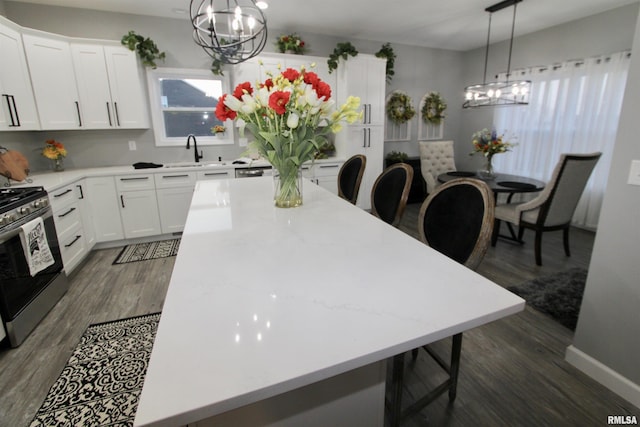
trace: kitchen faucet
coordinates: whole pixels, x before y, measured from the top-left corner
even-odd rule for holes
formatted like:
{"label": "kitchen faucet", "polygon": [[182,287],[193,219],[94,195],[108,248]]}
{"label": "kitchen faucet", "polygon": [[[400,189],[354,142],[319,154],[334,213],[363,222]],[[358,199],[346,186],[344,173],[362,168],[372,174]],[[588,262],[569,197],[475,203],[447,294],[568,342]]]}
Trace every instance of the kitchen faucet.
{"label": "kitchen faucet", "polygon": [[189,134],[187,140],[187,142],[186,149],[190,149],[190,141],[193,140],[194,156],[195,162],[199,162],[199,160],[203,158],[202,150],[199,154],[198,151],[196,138],[194,134]]}

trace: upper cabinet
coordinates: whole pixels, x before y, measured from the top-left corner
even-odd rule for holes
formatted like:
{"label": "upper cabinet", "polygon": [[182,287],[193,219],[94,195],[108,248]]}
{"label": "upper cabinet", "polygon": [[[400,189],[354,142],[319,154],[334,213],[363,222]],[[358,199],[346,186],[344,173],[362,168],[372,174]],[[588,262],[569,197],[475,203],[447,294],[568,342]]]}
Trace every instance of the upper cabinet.
{"label": "upper cabinet", "polygon": [[149,128],[148,104],[143,87],[143,78],[135,53],[115,41],[78,39],[21,27],[0,16],[0,53],[2,60],[0,71],[0,130],[65,130],[90,129]]}
{"label": "upper cabinet", "polygon": [[370,55],[361,54],[346,61],[341,61],[337,71],[339,85],[338,89],[339,97],[339,103],[343,103],[348,95],[352,96],[356,96],[360,98],[363,115],[363,125],[384,125],[385,99],[385,84],[386,60]]}
{"label": "upper cabinet", "polygon": [[148,117],[146,103],[138,73],[137,62],[135,53],[122,46],[107,46],[95,44],[71,43],[71,49],[77,84],[82,122],[82,127],[88,129],[133,128],[143,128],[148,127]]}
{"label": "upper cabinet", "polygon": [[81,129],[83,124],[81,119],[79,99],[69,43],[64,39],[30,34],[23,34],[23,38],[32,84],[39,113],[42,129],[58,130]]}
{"label": "upper cabinet", "polygon": [[0,58],[2,58],[2,66],[0,66],[0,130],[37,130],[41,128],[32,89],[21,36],[18,26],[0,16]]}

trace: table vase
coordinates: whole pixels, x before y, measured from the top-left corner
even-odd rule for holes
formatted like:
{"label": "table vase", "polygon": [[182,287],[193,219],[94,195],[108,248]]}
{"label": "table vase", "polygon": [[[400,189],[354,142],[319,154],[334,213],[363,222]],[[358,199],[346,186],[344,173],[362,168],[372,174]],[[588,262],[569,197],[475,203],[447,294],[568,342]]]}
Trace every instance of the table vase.
{"label": "table vase", "polygon": [[51,159],[51,163],[53,171],[55,172],[59,172],[64,171],[64,163],[63,158],[58,158],[56,159]]}
{"label": "table vase", "polygon": [[493,155],[490,155],[486,156],[486,162],[483,169],[478,170],[478,175],[481,179],[490,180],[495,179],[496,175],[496,173],[493,167],[492,160]]}
{"label": "table vase", "polygon": [[274,202],[276,207],[283,208],[289,208],[301,206],[303,201],[302,196],[302,174],[299,167],[288,167],[281,170],[273,169],[274,191]]}

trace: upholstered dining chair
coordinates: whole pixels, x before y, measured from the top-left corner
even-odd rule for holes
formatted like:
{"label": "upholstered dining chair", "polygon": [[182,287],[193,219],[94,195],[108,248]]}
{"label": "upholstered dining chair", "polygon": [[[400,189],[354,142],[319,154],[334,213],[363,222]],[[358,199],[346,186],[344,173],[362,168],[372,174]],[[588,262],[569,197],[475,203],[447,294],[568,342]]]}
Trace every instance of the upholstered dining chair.
{"label": "upholstered dining chair", "polygon": [[359,190],[366,165],[366,156],[361,154],[357,154],[346,160],[340,169],[338,176],[338,195],[344,199],[355,205],[357,201]]}
{"label": "upholstered dining chair", "polygon": [[434,191],[438,184],[437,180],[437,176],[443,173],[456,170],[454,158],[454,141],[419,141],[421,172],[426,184],[426,192],[429,194]]}
{"label": "upholstered dining chair", "polygon": [[[418,225],[419,237],[424,243],[470,269],[476,269],[483,258],[490,244],[494,220],[494,196],[488,185],[484,182],[476,179],[460,178],[444,183],[432,192],[423,203],[419,212]],[[448,363],[428,345],[412,350],[413,361],[417,359],[420,349],[425,350],[449,376],[446,380],[403,410],[401,401],[404,373],[404,355],[394,357],[392,380],[393,396],[392,410],[395,418],[403,418],[417,412],[448,390],[450,402],[455,401],[462,343],[462,332],[452,336],[450,359]]]}
{"label": "upholstered dining chair", "polygon": [[525,228],[535,230],[535,259],[538,266],[542,265],[541,250],[542,233],[548,231],[563,230],[563,243],[566,256],[570,256],[569,233],[571,221],[580,198],[592,172],[601,155],[600,152],[585,154],[562,154],[553,172],[549,182],[536,198],[530,201],[522,203],[509,203],[497,205],[495,211],[495,224],[492,239],[493,247],[497,242],[500,225],[503,220],[518,227],[518,235],[517,240],[522,243],[522,238]]}
{"label": "upholstered dining chair", "polygon": [[377,178],[372,188],[371,195],[371,213],[391,225],[397,226],[404,212],[406,206],[411,184],[413,177],[413,168],[405,163],[396,163],[386,168]]}

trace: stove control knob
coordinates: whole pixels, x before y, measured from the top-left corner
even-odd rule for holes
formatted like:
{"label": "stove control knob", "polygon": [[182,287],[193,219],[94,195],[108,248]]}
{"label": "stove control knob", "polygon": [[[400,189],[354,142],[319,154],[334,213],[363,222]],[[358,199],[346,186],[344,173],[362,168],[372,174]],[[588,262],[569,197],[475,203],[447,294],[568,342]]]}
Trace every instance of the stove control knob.
{"label": "stove control knob", "polygon": [[12,223],[15,219],[15,215],[7,214],[3,215],[5,216],[0,217],[0,225],[6,225]]}
{"label": "stove control knob", "polygon": [[21,207],[18,209],[18,213],[22,215],[29,215],[27,214],[31,213],[31,208],[27,206],[23,206],[25,207]]}
{"label": "stove control knob", "polygon": [[33,208],[38,209],[38,208],[42,208],[48,206],[48,200],[46,199],[39,199],[41,200],[37,200],[32,203]]}

